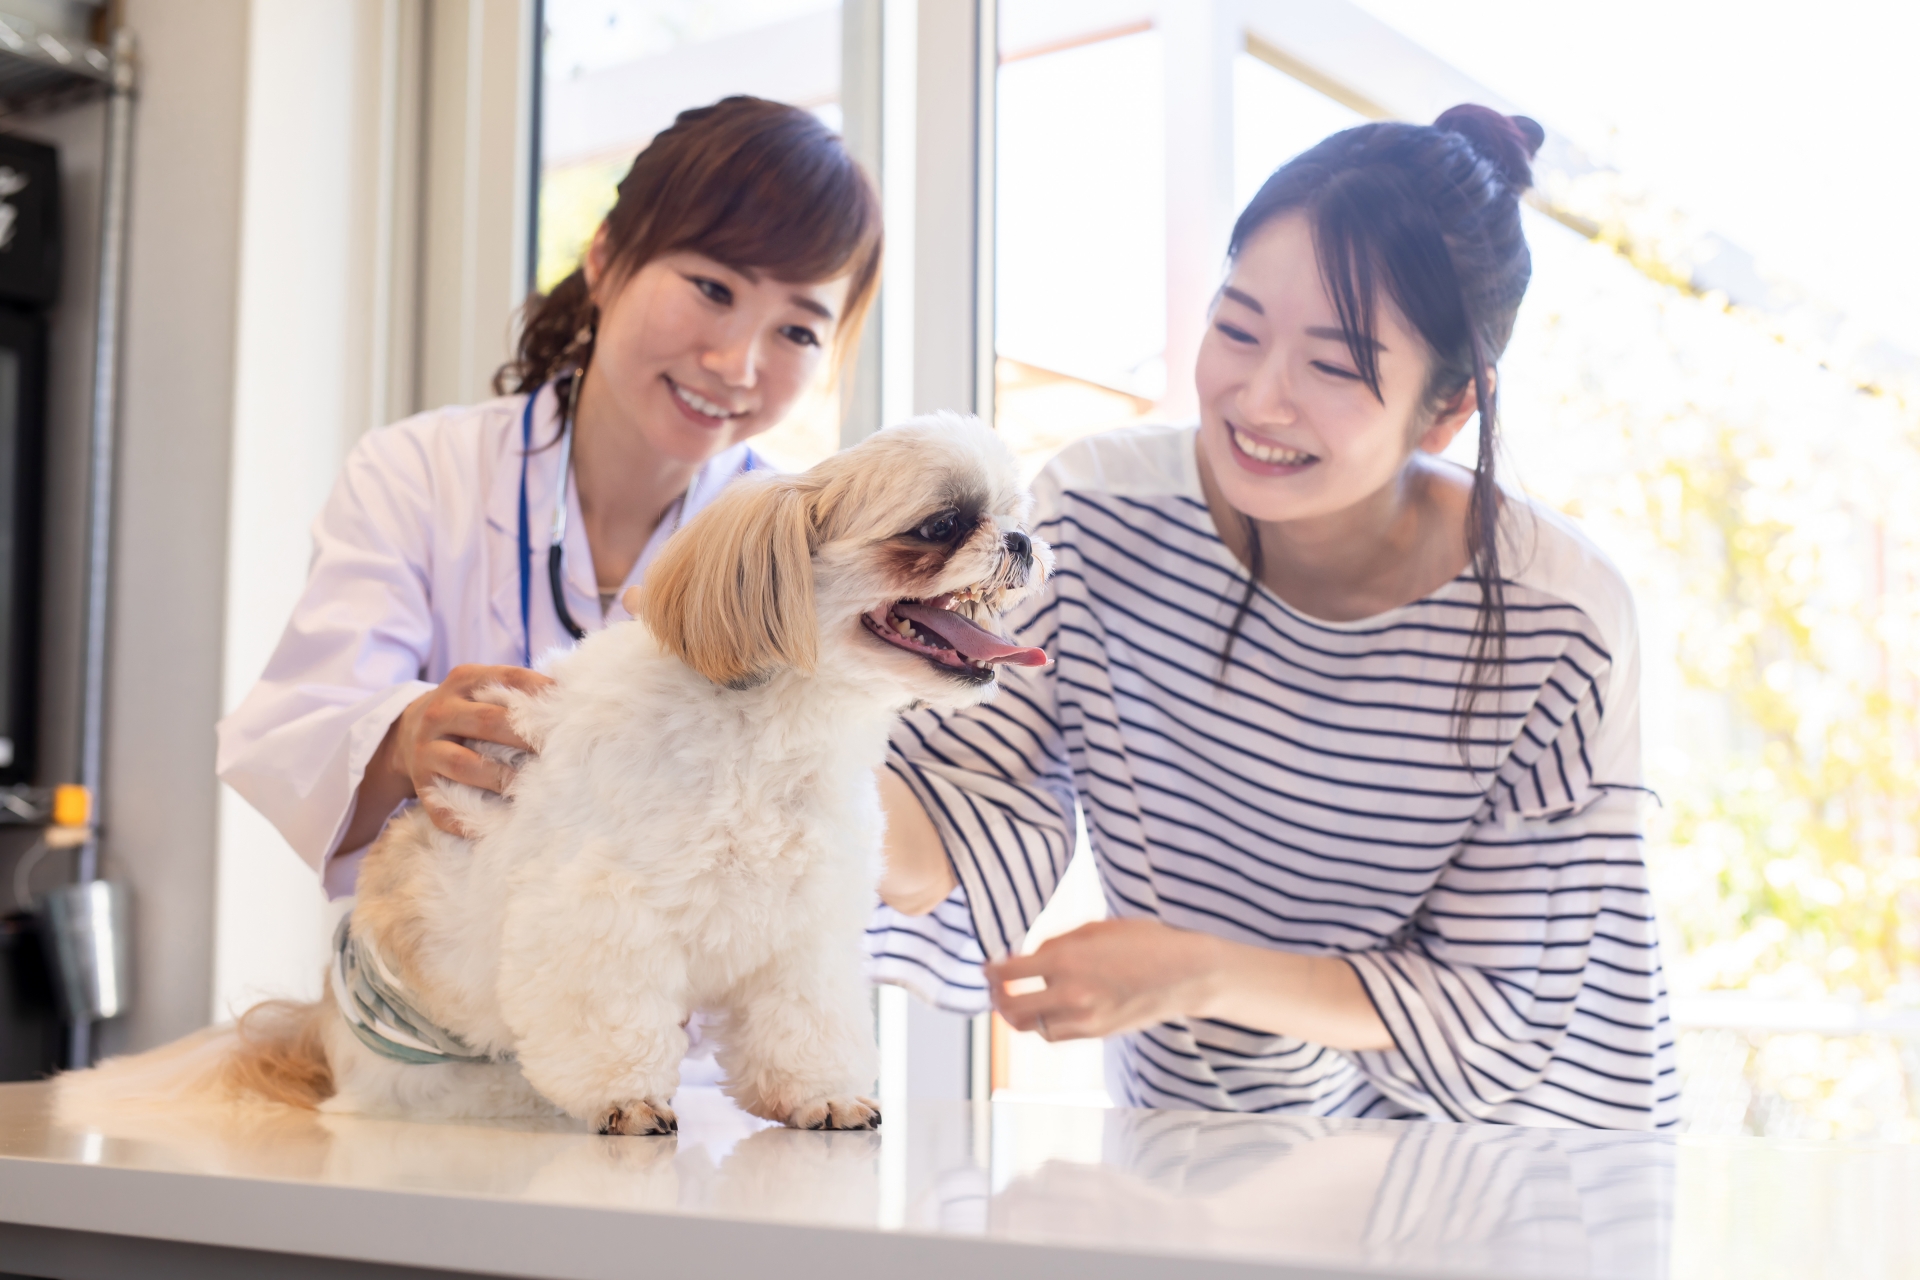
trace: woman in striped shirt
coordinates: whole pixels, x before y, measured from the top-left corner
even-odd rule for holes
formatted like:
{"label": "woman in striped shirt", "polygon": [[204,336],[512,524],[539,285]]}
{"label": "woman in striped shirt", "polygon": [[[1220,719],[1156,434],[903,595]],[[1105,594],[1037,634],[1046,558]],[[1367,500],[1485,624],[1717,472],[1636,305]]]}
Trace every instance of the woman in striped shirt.
{"label": "woman in striped shirt", "polygon": [[[1575,528],[1495,484],[1495,373],[1531,270],[1517,205],[1543,132],[1532,121],[1463,105],[1428,126],[1370,124],[1335,135],[1276,171],[1238,220],[1197,372],[1199,428],[1138,428],[1082,441],[1052,463],[1037,484],[1038,528],[1058,557],[1050,588],[1014,616],[1020,643],[1045,647],[1056,661],[1038,672],[1004,671],[996,700],[956,716],[910,715],[882,783],[890,821],[882,910],[869,938],[877,973],[959,1011],[995,1006],[1013,1026],[1056,1040],[1106,1036],[1114,1095],[1129,1105],[1630,1128],[1668,1127],[1677,1115],[1673,1047],[1641,847],[1637,643],[1631,598],[1617,571]],[[1076,809],[1084,820],[1111,917],[1017,954],[1073,850]],[[1477,411],[1482,428],[1472,473],[1437,458]]]}

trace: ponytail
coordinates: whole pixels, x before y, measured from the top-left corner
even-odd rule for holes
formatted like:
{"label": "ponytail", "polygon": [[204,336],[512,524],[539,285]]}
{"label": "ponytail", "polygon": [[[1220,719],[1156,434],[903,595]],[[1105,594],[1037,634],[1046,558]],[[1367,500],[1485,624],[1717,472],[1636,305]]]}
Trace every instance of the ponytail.
{"label": "ponytail", "polygon": [[522,330],[515,357],[495,373],[492,386],[498,395],[533,391],[569,367],[584,367],[590,360],[597,323],[597,311],[583,268],[577,268],[547,293],[530,298],[525,307]]}

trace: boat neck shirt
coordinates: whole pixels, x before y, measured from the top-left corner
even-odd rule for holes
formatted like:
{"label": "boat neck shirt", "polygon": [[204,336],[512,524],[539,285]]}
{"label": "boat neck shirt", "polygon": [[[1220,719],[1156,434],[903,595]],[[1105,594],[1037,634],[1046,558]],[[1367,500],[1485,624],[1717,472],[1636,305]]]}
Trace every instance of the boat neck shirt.
{"label": "boat neck shirt", "polygon": [[1081,815],[1110,916],[1146,918],[1260,947],[1345,958],[1395,1041],[1391,1051],[1338,1051],[1293,1037],[1195,1017],[1161,1023],[1109,1040],[1108,1086],[1120,1105],[1639,1129],[1670,1128],[1678,1119],[1674,1043],[1642,850],[1637,635],[1631,595],[1615,566],[1566,519],[1508,493],[1500,522],[1508,652],[1496,687],[1481,693],[1465,757],[1455,739],[1456,693],[1467,671],[1480,589],[1465,573],[1411,604],[1351,623],[1312,619],[1260,587],[1223,671],[1222,648],[1248,574],[1219,538],[1199,485],[1193,428],[1141,427],[1098,435],[1068,448],[1036,482],[1035,529],[1057,556],[1053,577],[1007,618],[1017,643],[1045,648],[1050,666],[1001,670],[995,698],[958,714],[911,713],[895,733],[889,766],[916,793],[940,833],[960,887],[927,917],[881,909],[867,937],[873,973],[958,1012],[988,1007],[978,963],[1017,952],[1065,870]]}

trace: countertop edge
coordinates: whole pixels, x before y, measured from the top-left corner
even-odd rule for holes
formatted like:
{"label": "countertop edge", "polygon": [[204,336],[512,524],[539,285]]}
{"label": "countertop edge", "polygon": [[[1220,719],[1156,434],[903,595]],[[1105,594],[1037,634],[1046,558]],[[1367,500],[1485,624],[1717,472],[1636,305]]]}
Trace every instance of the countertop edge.
{"label": "countertop edge", "polygon": [[976,1280],[985,1273],[1003,1280],[1054,1280],[1076,1262],[1096,1263],[1104,1280],[1150,1280],[1177,1275],[1185,1280],[1343,1280],[1386,1275],[1398,1280],[1422,1280],[1421,1273],[1157,1253],[886,1229],[549,1204],[408,1190],[317,1186],[308,1183],[181,1172],[115,1169],[0,1156],[0,1222],[89,1233],[337,1260],[561,1280],[628,1280],[642,1248],[649,1266],[697,1268],[687,1274],[728,1274],[754,1267],[795,1278],[877,1274],[883,1268],[925,1280]]}

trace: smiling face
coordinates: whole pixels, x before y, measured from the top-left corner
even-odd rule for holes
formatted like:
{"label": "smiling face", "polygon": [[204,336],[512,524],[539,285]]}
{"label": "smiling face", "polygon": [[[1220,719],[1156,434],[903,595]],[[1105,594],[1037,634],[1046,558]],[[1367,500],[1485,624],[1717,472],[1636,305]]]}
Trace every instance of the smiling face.
{"label": "smiling face", "polygon": [[1396,482],[1413,453],[1442,451],[1470,415],[1470,407],[1435,410],[1427,401],[1430,358],[1426,345],[1385,298],[1374,308],[1380,395],[1376,396],[1356,370],[1345,333],[1320,273],[1309,224],[1298,214],[1278,217],[1248,239],[1218,299],[1195,366],[1201,411],[1200,452],[1225,501],[1242,513],[1268,523],[1308,519],[1344,512]]}
{"label": "smiling face", "polygon": [[828,357],[846,304],[848,278],[798,285],[726,266],[695,252],[675,252],[658,257],[619,281],[605,272],[604,238],[590,252],[586,271],[601,313],[582,399],[635,430],[655,456],[694,466],[780,423]]}

